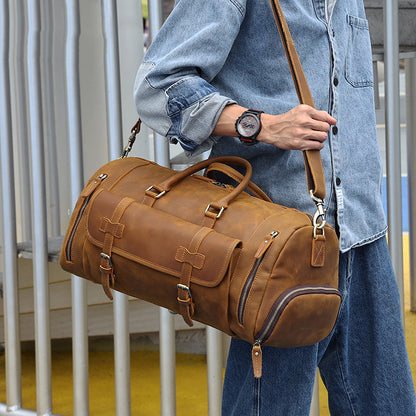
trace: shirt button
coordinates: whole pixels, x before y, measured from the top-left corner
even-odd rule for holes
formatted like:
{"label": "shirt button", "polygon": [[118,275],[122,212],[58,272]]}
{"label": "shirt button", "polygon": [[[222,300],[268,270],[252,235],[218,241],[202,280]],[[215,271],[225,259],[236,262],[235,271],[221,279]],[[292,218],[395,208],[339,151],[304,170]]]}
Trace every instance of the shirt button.
{"label": "shirt button", "polygon": [[336,185],[339,186],[340,186],[341,182],[341,180],[338,176],[336,179]]}
{"label": "shirt button", "polygon": [[338,127],[337,126],[333,126],[332,131],[335,136],[338,132]]}
{"label": "shirt button", "polygon": [[338,86],[339,82],[338,78],[334,78],[333,82],[334,86]]}

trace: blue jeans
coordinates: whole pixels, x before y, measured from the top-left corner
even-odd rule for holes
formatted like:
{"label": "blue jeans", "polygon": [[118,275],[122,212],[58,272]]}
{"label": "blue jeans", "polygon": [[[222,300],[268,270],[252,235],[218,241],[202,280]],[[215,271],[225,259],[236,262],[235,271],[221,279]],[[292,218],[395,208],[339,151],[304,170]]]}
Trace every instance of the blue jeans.
{"label": "blue jeans", "polygon": [[394,275],[385,238],[381,238],[373,243],[353,249],[340,256],[339,275],[339,286],[343,299],[337,324],[330,336],[314,346],[289,349],[263,347],[263,373],[261,379],[255,379],[253,375],[250,344],[237,339],[232,339],[224,383],[222,416],[309,416],[316,365],[320,370],[321,376],[328,390],[330,413],[335,416],[415,416],[415,393],[402,329],[398,289]]}

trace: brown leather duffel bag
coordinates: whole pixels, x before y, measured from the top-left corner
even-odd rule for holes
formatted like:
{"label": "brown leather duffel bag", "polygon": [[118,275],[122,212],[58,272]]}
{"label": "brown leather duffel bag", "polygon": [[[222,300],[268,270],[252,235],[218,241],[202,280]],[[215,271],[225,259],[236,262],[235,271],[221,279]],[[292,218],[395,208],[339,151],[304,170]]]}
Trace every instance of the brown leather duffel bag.
{"label": "brown leather duffel bag", "polygon": [[[253,344],[253,365],[256,378],[261,376],[261,345],[288,347],[311,345],[325,338],[335,325],[341,300],[338,288],[338,241],[335,231],[325,223],[323,205],[325,185],[319,152],[304,152],[309,189],[318,209],[314,217],[299,211],[272,203],[262,191],[250,182],[251,166],[246,160],[236,157],[220,157],[201,162],[179,173],[144,159],[127,157],[107,163],[93,175],[82,192],[73,212],[61,253],[60,264],[67,271],[100,284],[110,298],[113,289],[169,309],[182,315],[189,325],[196,320]],[[209,177],[196,175],[204,167],[210,176],[213,171],[220,171],[241,183],[236,187],[222,186]],[[305,81],[294,79],[299,92],[305,91]],[[244,176],[228,165],[245,167]],[[130,139],[131,145],[139,129],[137,124]],[[288,55],[292,60],[294,52],[289,50]],[[294,66],[301,67],[295,60]]]}
{"label": "brown leather duffel bag", "polygon": [[[127,158],[113,161],[99,169],[85,187],[75,207],[61,253],[60,265],[67,271],[101,284],[111,298],[111,288],[180,313],[189,325],[194,319],[255,344],[256,353],[260,353],[260,345],[291,347],[314,344],[329,334],[335,323],[341,299],[338,289],[338,241],[334,230],[326,224],[322,229],[308,214],[269,202],[243,192],[249,182],[251,167],[246,160],[234,157],[221,157],[202,162],[182,172],[177,172],[140,158]],[[247,173],[237,188],[219,186],[213,179],[192,174],[205,167],[233,174],[233,169],[222,163],[246,166]]]}

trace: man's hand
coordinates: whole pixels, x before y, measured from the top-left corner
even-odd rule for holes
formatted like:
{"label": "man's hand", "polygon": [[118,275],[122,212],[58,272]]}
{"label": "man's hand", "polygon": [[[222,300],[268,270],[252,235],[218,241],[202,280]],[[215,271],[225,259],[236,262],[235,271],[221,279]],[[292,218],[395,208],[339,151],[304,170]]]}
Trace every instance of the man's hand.
{"label": "man's hand", "polygon": [[[326,112],[317,110],[305,104],[296,107],[286,113],[278,115],[272,115],[264,113],[261,116],[262,129],[257,137],[258,141],[264,142],[286,150],[321,150],[327,137],[327,134],[330,129],[331,125],[335,125],[337,121]],[[236,137],[235,124],[238,117],[247,109],[236,104],[226,106],[220,116],[213,133],[219,135]]]}
{"label": "man's hand", "polygon": [[337,121],[326,112],[317,110],[307,105],[299,105],[286,113],[279,115],[275,115],[263,114],[261,118],[262,124],[262,129],[258,135],[257,140],[268,143],[285,150],[320,150],[324,147],[324,143],[327,138],[327,134],[330,129],[331,125],[335,125]]}

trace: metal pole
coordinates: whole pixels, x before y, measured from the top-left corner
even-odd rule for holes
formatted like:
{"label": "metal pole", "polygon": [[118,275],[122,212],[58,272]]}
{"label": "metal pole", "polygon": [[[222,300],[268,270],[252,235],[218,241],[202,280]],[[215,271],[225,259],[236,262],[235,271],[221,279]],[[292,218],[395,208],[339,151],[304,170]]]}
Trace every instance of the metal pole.
{"label": "metal pole", "polygon": [[51,354],[49,316],[48,258],[46,208],[46,196],[45,187],[43,129],[40,57],[40,37],[41,25],[39,0],[28,0],[28,84],[31,145],[33,216],[32,220],[33,226],[33,263],[34,285],[35,328],[36,350],[36,378],[37,410],[39,414],[44,415],[50,414],[52,410],[51,385]]}
{"label": "metal pole", "polygon": [[221,416],[222,387],[222,371],[223,367],[222,356],[223,351],[222,344],[222,333],[216,329],[207,326],[206,330],[207,342],[207,364],[208,398],[208,416]]}
{"label": "metal pole", "polygon": [[319,399],[319,370],[316,370],[314,387],[310,411],[310,415],[308,416],[319,416],[320,412]]}
{"label": "metal pole", "polygon": [[163,23],[163,0],[148,0],[148,6],[149,28],[149,45],[152,40],[156,35],[160,29]]}
{"label": "metal pole", "polygon": [[416,157],[416,123],[415,119],[416,105],[416,58],[408,58],[405,60],[406,80],[406,101],[407,115],[406,119],[407,129],[407,155],[408,183],[409,239],[410,275],[410,308],[412,312],[416,312],[416,222],[413,217],[413,213],[416,208],[416,171],[414,164]]}
{"label": "metal pole", "polygon": [[12,139],[11,114],[10,80],[9,75],[9,1],[1,1],[0,6],[0,40],[1,56],[0,79],[0,149],[1,186],[3,211],[2,220],[3,237],[1,244],[4,250],[3,259],[3,283],[4,299],[3,297],[6,367],[7,410],[13,410],[21,407],[21,366],[19,320],[18,289],[17,279],[16,220]]}
{"label": "metal pole", "polygon": [[[82,143],[81,109],[80,96],[79,61],[79,47],[80,25],[79,0],[66,0],[66,20],[67,26],[65,58],[66,70],[66,79],[69,137],[70,147],[69,145],[72,208],[74,206],[82,190],[84,182]],[[86,281],[77,276],[72,275],[71,287],[72,297],[72,335],[73,379],[73,408],[74,416],[81,416],[89,414],[88,354],[88,331]]]}
{"label": "metal pole", "polygon": [[120,83],[120,72],[119,55],[118,34],[117,11],[115,0],[102,0],[103,27],[104,31],[105,49],[105,71],[106,77],[107,119],[109,159],[112,160],[120,157],[123,146],[122,129],[122,117]]}
{"label": "metal pole", "polygon": [[[154,38],[159,30],[163,23],[163,4],[162,0],[148,0],[149,26],[149,44],[152,38]],[[154,139],[155,157],[157,163],[163,166],[169,166],[170,164],[169,144],[166,138],[160,135],[161,134],[154,133]]]}
{"label": "metal pole", "polygon": [[31,218],[32,209],[30,196],[27,191],[30,187],[29,141],[26,90],[26,74],[24,70],[25,64],[25,46],[26,30],[24,1],[13,1],[11,3],[14,14],[15,29],[14,34],[14,61],[14,90],[16,105],[15,111],[16,113],[17,135],[14,139],[18,146],[19,162],[18,166],[19,174],[18,180],[20,193],[20,204],[22,231],[21,237],[25,241],[29,241],[32,239],[31,234],[32,225]]}
{"label": "metal pole", "polygon": [[[122,124],[120,82],[119,46],[118,39],[117,9],[115,0],[102,0],[102,6],[103,24],[105,44],[105,58],[106,80],[108,145],[110,161],[120,157],[122,149]],[[125,416],[130,415],[131,411],[130,376],[130,357],[129,340],[128,317],[128,300],[127,296],[119,292],[114,292],[114,306],[113,310],[114,320],[114,338],[116,413],[117,416]]]}
{"label": "metal pole", "polygon": [[399,71],[398,8],[398,0],[385,0],[384,7],[384,34],[385,56],[385,102],[386,134],[387,172],[388,215],[389,231],[389,245],[392,262],[399,288],[402,308],[402,318],[404,323],[403,253],[402,232],[402,214],[401,171],[400,130]]}
{"label": "metal pole", "polygon": [[53,75],[52,53],[53,47],[53,22],[52,11],[53,9],[51,0],[46,0],[42,6],[44,27],[43,34],[43,81],[45,117],[45,133],[47,146],[48,164],[49,194],[51,236],[58,236],[61,234],[60,225],[59,191],[57,151],[57,146],[55,122]]}
{"label": "metal pole", "polygon": [[[160,375],[161,385],[160,389],[161,395],[161,416],[174,416],[176,413],[176,385],[175,352],[175,337],[174,320],[173,315],[167,310],[161,307],[160,312],[160,330],[159,334],[160,342]],[[161,0],[148,0],[149,24],[149,44],[156,35],[163,23],[163,6]],[[170,167],[169,146],[167,140],[158,134],[154,133],[154,138],[155,160],[159,165]]]}
{"label": "metal pole", "polygon": [[164,308],[160,308],[160,330],[159,334],[160,348],[160,385],[161,407],[161,416],[176,416],[176,386],[175,349],[175,340],[174,315]]}

